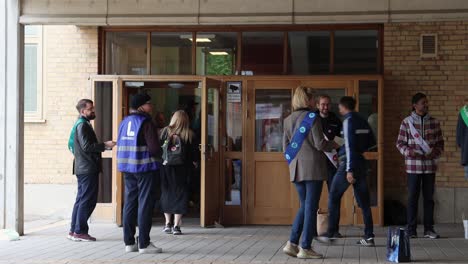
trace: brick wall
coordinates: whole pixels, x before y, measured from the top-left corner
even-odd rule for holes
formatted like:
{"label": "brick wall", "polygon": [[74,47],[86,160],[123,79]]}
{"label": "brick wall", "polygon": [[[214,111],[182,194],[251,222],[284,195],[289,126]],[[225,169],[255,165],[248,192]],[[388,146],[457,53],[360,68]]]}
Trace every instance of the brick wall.
{"label": "brick wall", "polygon": [[73,158],[67,148],[69,132],[77,116],[77,112],[74,107],[79,99],[85,97],[91,97],[91,87],[88,80],[89,75],[97,73],[97,61],[98,55],[97,46],[98,39],[96,27],[56,26],[44,26],[44,69],[44,115],[45,123],[25,123],[25,145],[24,149],[25,171],[25,183],[71,183],[76,181],[72,174],[72,162]]}
{"label": "brick wall", "polygon": [[[468,22],[434,22],[430,23],[392,23],[384,25],[384,64],[385,86],[384,112],[385,122],[385,187],[407,186],[402,157],[395,147],[395,143],[401,121],[408,114],[411,107],[411,96],[418,91],[428,94],[431,115],[440,120],[442,127],[445,143],[445,152],[440,161],[440,167],[436,177],[437,187],[468,187],[468,182],[464,180],[462,168],[459,163],[460,153],[455,141],[458,111],[468,97]],[[431,59],[420,59],[420,37],[421,33],[438,33],[438,57]]]}

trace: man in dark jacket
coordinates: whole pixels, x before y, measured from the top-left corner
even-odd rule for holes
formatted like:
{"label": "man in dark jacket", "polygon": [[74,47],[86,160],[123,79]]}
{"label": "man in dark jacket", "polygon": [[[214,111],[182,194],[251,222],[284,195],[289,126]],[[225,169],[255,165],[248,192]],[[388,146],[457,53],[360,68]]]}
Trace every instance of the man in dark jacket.
{"label": "man in dark jacket", "polygon": [[[161,149],[159,141],[157,125],[153,122],[150,115],[153,110],[150,96],[146,94],[135,94],[131,101],[131,112],[122,122],[119,127],[117,158],[118,168],[124,174],[125,190],[123,217],[123,228],[125,248],[126,252],[138,252],[144,254],[162,253],[162,249],[155,246],[150,240],[150,233],[152,225],[152,215],[154,204],[154,186],[160,165],[161,158]],[[139,229],[138,242],[135,238],[136,229],[137,223]]]}
{"label": "man in dark jacket", "polygon": [[465,174],[465,179],[468,180],[468,105],[465,105],[460,111],[459,118],[458,116],[458,121],[456,135],[456,141],[461,150],[461,165],[464,166]]}
{"label": "man in dark jacket", "polygon": [[76,199],[73,210],[71,222],[71,227],[68,235],[68,239],[76,241],[96,241],[96,239],[88,234],[88,226],[87,222],[92,213],[95,208],[97,202],[99,175],[102,169],[101,160],[101,153],[107,149],[111,149],[115,146],[115,142],[109,141],[100,144],[92,127],[90,121],[96,119],[93,101],[86,99],[81,99],[78,103],[76,107],[79,113],[81,121],[77,123],[73,141],[74,149],[74,173],[77,177],[78,185],[78,190]]}
{"label": "man in dark jacket", "polygon": [[361,118],[355,111],[356,102],[354,98],[346,96],[340,99],[339,107],[341,115],[343,115],[345,119],[343,123],[343,131],[345,143],[339,150],[339,166],[331,187],[328,204],[329,208],[329,220],[328,233],[326,237],[319,237],[319,241],[327,242],[335,234],[336,230],[334,230],[338,224],[341,199],[350,184],[353,186],[355,197],[363,213],[365,228],[365,233],[362,239],[357,242],[358,245],[365,246],[374,246],[373,220],[370,205],[370,197],[366,179],[367,173],[367,162],[362,154],[375,144],[375,139],[367,121]]}
{"label": "man in dark jacket", "polygon": [[[333,141],[336,137],[340,135],[342,128],[342,123],[335,113],[330,111],[331,107],[331,100],[330,96],[326,95],[319,95],[317,99],[317,107],[316,114],[320,115],[320,120],[322,124],[323,132],[326,137],[327,141]],[[337,170],[337,167],[330,160],[324,152],[323,154],[327,159],[327,174],[328,172],[327,184],[328,192],[330,192],[334,176]],[[335,226],[336,233],[331,237],[336,238],[341,238],[342,236],[339,232],[339,226]],[[340,216],[338,215],[338,221]]]}

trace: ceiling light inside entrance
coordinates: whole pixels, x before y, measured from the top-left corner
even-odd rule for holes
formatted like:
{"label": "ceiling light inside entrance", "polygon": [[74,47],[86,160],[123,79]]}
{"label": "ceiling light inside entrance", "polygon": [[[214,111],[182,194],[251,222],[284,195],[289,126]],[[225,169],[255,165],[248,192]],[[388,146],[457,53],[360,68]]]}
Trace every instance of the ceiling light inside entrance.
{"label": "ceiling light inside entrance", "polygon": [[224,55],[229,55],[229,53],[225,51],[210,51],[209,53],[212,55],[222,55],[226,56]]}
{"label": "ceiling light inside entrance", "polygon": [[[213,40],[210,40],[215,38],[215,35],[213,34],[197,34],[196,37],[196,42],[210,42]],[[193,37],[192,34],[186,34],[184,35],[180,35],[180,38],[183,39],[190,39],[188,40],[193,41]]]}

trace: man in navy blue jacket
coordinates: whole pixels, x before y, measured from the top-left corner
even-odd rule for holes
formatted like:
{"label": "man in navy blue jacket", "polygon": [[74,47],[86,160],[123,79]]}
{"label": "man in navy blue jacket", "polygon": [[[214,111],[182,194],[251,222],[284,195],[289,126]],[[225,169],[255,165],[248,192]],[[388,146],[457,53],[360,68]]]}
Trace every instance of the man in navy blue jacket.
{"label": "man in navy blue jacket", "polygon": [[339,223],[339,214],[341,199],[350,184],[353,185],[354,194],[358,204],[362,209],[365,227],[365,236],[357,242],[358,245],[367,246],[374,246],[373,220],[370,205],[370,197],[366,179],[368,166],[363,154],[371,147],[375,145],[375,139],[368,123],[355,112],[356,101],[353,97],[346,96],[340,99],[339,108],[340,114],[344,116],[343,131],[345,143],[340,149],[338,154],[339,158],[339,166],[336,174],[333,179],[329,196],[328,206],[329,212],[329,224],[327,236],[318,238],[321,242],[328,242],[338,230],[335,230]]}

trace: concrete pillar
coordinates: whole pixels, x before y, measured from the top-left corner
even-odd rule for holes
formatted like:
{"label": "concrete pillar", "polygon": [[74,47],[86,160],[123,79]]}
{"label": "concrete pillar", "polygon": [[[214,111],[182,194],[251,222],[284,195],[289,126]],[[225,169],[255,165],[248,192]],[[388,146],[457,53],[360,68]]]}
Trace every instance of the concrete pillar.
{"label": "concrete pillar", "polygon": [[23,26],[19,25],[20,0],[1,0],[0,5],[0,120],[0,229],[12,229],[23,235],[24,230],[23,215],[23,192],[24,188],[23,161],[23,130],[24,132],[23,117],[23,66]]}

